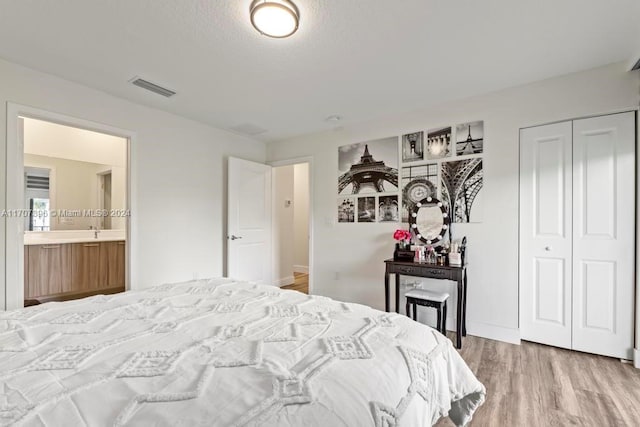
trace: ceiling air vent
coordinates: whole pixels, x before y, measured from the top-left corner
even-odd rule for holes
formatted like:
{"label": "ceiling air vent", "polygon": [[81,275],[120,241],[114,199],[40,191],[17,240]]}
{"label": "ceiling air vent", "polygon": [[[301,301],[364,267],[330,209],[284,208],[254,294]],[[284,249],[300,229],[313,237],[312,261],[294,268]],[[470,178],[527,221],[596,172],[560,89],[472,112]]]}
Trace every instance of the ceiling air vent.
{"label": "ceiling air vent", "polygon": [[134,77],[130,82],[134,85],[168,98],[176,94],[176,92],[153,83],[138,77]]}

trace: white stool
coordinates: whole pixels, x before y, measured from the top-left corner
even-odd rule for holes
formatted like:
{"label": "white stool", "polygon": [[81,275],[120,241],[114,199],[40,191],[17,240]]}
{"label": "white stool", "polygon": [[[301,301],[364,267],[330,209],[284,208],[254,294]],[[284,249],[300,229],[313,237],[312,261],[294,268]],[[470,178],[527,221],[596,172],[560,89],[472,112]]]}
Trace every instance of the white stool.
{"label": "white stool", "polygon": [[437,311],[437,330],[446,335],[447,300],[450,294],[446,293],[442,293],[419,289],[415,289],[405,293],[406,301],[406,312],[407,316],[411,317],[411,304],[413,307],[413,320],[417,320],[417,305],[425,306],[435,308]]}

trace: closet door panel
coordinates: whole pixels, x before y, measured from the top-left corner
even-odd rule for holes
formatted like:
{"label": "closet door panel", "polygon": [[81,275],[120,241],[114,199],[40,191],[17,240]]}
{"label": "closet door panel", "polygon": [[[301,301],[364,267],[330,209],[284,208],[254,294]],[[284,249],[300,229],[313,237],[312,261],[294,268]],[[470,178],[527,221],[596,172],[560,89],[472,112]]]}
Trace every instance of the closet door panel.
{"label": "closet door panel", "polygon": [[572,157],[571,148],[572,132],[571,121],[521,130],[520,139],[520,304],[520,332],[523,339],[566,348],[571,348],[571,207],[571,173]]}
{"label": "closet door panel", "polygon": [[635,113],[624,113],[573,121],[573,234],[574,238],[573,261],[573,349],[627,359],[632,357],[633,337],[635,198]]}

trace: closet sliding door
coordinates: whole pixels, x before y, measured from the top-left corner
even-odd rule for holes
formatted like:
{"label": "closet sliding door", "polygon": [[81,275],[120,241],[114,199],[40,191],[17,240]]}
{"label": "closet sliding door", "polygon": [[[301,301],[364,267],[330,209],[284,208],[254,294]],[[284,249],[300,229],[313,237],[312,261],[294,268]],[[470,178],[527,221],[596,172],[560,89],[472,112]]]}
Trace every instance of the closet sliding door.
{"label": "closet sliding door", "polygon": [[579,120],[573,122],[573,293],[573,349],[632,360],[633,337],[635,216],[635,113],[624,113]]}
{"label": "closet sliding door", "polygon": [[630,112],[564,122],[520,130],[520,327],[522,339],[582,351],[631,360],[633,350],[635,229],[635,113]]}

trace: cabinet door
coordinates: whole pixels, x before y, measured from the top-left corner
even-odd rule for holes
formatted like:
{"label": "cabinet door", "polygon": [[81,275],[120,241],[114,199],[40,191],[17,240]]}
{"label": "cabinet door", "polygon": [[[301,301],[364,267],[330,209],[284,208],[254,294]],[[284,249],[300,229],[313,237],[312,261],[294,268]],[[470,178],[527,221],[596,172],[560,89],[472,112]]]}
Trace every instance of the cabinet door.
{"label": "cabinet door", "polygon": [[101,243],[77,243],[72,245],[72,285],[73,291],[95,290],[101,288],[100,277],[100,273]]}
{"label": "cabinet door", "polygon": [[105,242],[101,243],[100,267],[100,284],[102,288],[124,287],[125,277],[124,269],[125,259],[125,241],[115,241],[113,242]]}
{"label": "cabinet door", "polygon": [[565,348],[571,348],[572,318],[571,312],[572,254],[572,185],[572,128],[571,121],[520,130],[520,143],[520,327],[522,339]]}
{"label": "cabinet door", "polygon": [[573,176],[573,234],[574,238],[573,281],[573,349],[625,359],[632,359],[633,339],[635,217],[635,113],[629,112],[573,121],[573,132],[574,167]]}
{"label": "cabinet door", "polygon": [[50,244],[48,245],[30,245],[26,251],[27,257],[26,288],[25,297],[37,297],[58,294],[70,290],[71,249],[69,245],[63,244]]}

